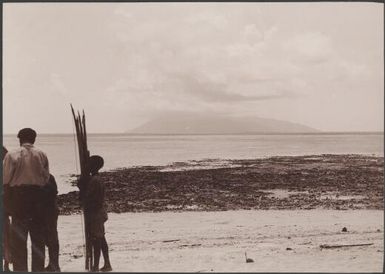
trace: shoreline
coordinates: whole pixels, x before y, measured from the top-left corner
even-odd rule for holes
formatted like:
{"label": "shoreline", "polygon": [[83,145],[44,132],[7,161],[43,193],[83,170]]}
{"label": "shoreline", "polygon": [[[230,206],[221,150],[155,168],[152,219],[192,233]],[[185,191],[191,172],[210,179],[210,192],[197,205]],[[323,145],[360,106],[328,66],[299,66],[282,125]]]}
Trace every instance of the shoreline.
{"label": "shoreline", "polygon": [[[101,178],[105,181],[106,189],[106,200],[108,211],[117,213],[128,212],[189,211],[217,211],[251,209],[335,209],[339,210],[354,209],[383,209],[384,157],[353,154],[324,154],[322,155],[290,156],[278,156],[263,158],[236,160],[229,160],[207,159],[198,161],[178,162],[163,166],[144,166],[119,169],[100,173]],[[59,195],[58,202],[61,214],[67,215],[81,211],[78,205],[78,191]]]}

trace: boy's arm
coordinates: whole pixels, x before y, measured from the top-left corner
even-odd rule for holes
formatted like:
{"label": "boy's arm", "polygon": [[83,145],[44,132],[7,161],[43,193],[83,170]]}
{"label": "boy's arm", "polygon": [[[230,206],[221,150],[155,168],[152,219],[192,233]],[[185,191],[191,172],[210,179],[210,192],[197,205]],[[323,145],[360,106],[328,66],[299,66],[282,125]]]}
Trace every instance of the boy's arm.
{"label": "boy's arm", "polygon": [[46,181],[47,183],[50,179],[49,164],[49,163],[47,155],[43,152],[41,152],[42,165],[43,169],[42,171]]}
{"label": "boy's arm", "polygon": [[50,175],[49,180],[49,184],[48,182],[47,188],[51,196],[56,197],[57,193],[58,195],[58,190],[56,181],[54,176],[52,175]]}

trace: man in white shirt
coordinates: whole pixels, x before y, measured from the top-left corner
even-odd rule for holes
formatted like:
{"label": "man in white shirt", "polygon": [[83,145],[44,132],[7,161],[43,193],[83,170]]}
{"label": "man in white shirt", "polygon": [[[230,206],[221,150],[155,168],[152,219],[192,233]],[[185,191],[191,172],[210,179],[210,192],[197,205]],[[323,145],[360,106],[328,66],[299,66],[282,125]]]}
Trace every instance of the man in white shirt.
{"label": "man in white shirt", "polygon": [[27,128],[20,130],[17,136],[20,142],[20,148],[7,153],[4,159],[3,168],[3,174],[4,194],[10,201],[8,210],[12,217],[12,221],[13,235],[12,240],[13,270],[26,272],[28,271],[27,256],[27,241],[28,233],[30,234],[32,245],[32,266],[31,268],[33,272],[44,272],[45,249],[44,242],[44,207],[44,200],[46,199],[44,187],[48,182],[50,174],[48,160],[46,154],[33,146],[36,138],[36,133],[33,129]]}

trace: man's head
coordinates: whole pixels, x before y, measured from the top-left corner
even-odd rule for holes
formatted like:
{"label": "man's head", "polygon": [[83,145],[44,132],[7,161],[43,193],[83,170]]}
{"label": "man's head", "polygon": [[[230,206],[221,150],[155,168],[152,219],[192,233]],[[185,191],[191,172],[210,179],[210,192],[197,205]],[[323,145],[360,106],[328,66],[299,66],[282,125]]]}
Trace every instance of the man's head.
{"label": "man's head", "polygon": [[104,160],[101,156],[97,155],[94,155],[89,158],[89,166],[91,174],[95,174],[96,173],[102,168],[104,164]]}
{"label": "man's head", "polygon": [[20,144],[21,145],[25,143],[29,143],[34,144],[36,137],[36,131],[30,128],[24,128],[20,130],[17,136],[19,138]]}

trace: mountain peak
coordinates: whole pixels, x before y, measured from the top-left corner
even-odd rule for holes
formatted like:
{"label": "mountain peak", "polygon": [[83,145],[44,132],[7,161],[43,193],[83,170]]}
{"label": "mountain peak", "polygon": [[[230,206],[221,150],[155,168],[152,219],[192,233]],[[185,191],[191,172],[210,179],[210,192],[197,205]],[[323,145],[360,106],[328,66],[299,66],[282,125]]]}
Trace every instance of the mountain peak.
{"label": "mountain peak", "polygon": [[159,116],[156,118],[151,120],[132,130],[128,131],[128,133],[142,134],[246,134],[279,133],[307,133],[318,132],[318,130],[307,126],[292,122],[279,120],[256,117],[233,117],[217,115],[191,114],[189,113],[177,113],[173,115],[168,114]]}

